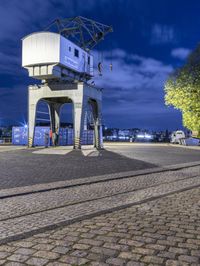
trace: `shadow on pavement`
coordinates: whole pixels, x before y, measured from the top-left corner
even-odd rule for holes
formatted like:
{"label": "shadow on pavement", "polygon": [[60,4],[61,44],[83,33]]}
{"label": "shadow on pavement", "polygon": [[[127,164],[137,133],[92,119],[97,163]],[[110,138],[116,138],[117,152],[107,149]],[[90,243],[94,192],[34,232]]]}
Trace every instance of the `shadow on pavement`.
{"label": "shadow on pavement", "polygon": [[156,167],[156,165],[139,160],[127,158],[116,153],[105,150],[100,151],[96,154],[91,152],[91,156],[84,156],[81,151],[74,150],[65,155],[49,155],[33,154],[31,150],[21,150],[19,151],[15,151],[5,152],[0,154],[0,188],[7,188],[32,185],[35,184],[46,183],[73,179],[114,173],[146,169]]}

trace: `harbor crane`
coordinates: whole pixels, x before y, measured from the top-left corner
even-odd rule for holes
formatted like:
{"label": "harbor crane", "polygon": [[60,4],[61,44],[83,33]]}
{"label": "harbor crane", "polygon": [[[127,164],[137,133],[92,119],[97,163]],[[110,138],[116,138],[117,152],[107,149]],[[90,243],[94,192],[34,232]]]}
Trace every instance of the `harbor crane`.
{"label": "harbor crane", "polygon": [[73,103],[74,131],[74,148],[78,149],[81,148],[81,141],[84,117],[88,104],[92,106],[94,121],[94,126],[95,138],[94,145],[97,149],[102,147],[101,119],[102,111],[102,90],[93,85],[89,85],[87,81],[94,77],[94,68],[93,57],[90,51],[110,32],[112,32],[112,27],[81,16],[64,19],[56,19],[46,27],[44,31],[36,32],[30,34],[22,39],[22,66],[27,69],[30,77],[41,80],[42,84],[29,86],[29,114],[28,123],[29,147],[34,146],[34,138],[36,114],[37,105],[40,100],[44,101],[48,104],[50,116],[52,133],[59,131],[60,123],[60,112],[61,106],[65,103]]}

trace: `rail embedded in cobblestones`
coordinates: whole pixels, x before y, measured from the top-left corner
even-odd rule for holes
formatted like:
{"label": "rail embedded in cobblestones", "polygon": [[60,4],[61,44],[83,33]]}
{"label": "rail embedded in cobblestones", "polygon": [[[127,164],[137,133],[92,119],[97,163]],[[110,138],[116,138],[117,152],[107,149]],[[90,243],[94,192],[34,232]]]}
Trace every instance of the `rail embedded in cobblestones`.
{"label": "rail embedded in cobblestones", "polygon": [[199,233],[200,235],[199,206],[199,200],[200,188],[190,190],[157,199],[142,204],[133,206],[122,210],[99,216],[40,234],[21,240],[8,243],[0,246],[1,264],[6,265],[44,265],[51,266],[82,265],[101,266],[118,265],[125,265],[129,266],[134,265],[146,266],[165,265],[195,266],[200,265],[200,255],[199,257],[200,244]]}
{"label": "rail embedded in cobblestones", "polygon": [[168,165],[164,167],[157,167],[148,169],[132,171],[123,172],[104,175],[98,176],[94,176],[82,178],[68,180],[64,181],[60,181],[40,184],[21,187],[12,188],[6,189],[1,189],[0,192],[0,199],[2,199],[14,196],[25,195],[32,193],[43,192],[50,191],[51,190],[67,188],[72,187],[83,185],[87,185],[95,183],[118,179],[122,179],[149,174],[162,173],[162,172],[175,171],[186,168],[191,167],[199,166],[200,165],[200,161],[195,162],[185,163],[173,165]]}
{"label": "rail embedded in cobblestones", "polygon": [[[92,217],[101,214],[124,208],[144,202],[154,200],[154,199],[200,186],[200,176],[192,177],[186,168],[184,173],[182,170],[178,176],[178,170],[176,173],[177,178],[169,175],[166,179],[164,183],[162,183],[164,177],[162,176],[155,179],[154,186],[148,187],[148,183],[146,183],[146,187],[141,188],[141,184],[137,184],[140,178],[134,180],[130,179],[129,182],[133,181],[131,185],[133,186],[134,184],[138,186],[138,190],[134,191],[127,191],[127,185],[130,190],[130,183],[125,183],[128,179],[120,180],[122,189],[124,185],[124,191],[115,191],[115,194],[111,195],[108,194],[98,199],[87,199],[86,195],[85,202],[82,198],[82,202],[77,203],[72,200],[70,205],[66,206],[59,206],[59,204],[50,210],[43,210],[39,212],[20,216],[20,211],[18,217],[14,218],[13,216],[7,217],[9,219],[0,222],[0,243],[22,238],[27,236],[63,225],[69,224],[73,222]],[[20,197],[15,197],[11,201],[4,205],[5,209],[10,207],[15,201],[16,207],[16,216],[17,214],[18,203],[20,207],[22,201],[17,203]],[[31,208],[33,202],[39,200],[39,195],[34,195],[37,196],[34,200],[32,199],[27,200],[26,196],[22,200],[27,204],[27,208]],[[41,192],[41,198],[43,194],[45,202],[51,202],[52,191],[45,195]],[[112,180],[114,181],[105,182],[105,185],[101,192],[108,186],[108,190],[117,180]],[[93,184],[93,190],[90,186],[88,193],[96,193],[99,187],[94,187],[100,184]],[[74,191],[75,188],[72,188],[71,195],[78,195],[82,191]],[[67,190],[60,194],[61,200],[63,195],[69,191]],[[4,200],[1,200],[1,207],[3,205]],[[116,182],[114,189],[118,187]],[[146,181],[151,177],[147,176]],[[193,172],[199,171],[199,168]],[[185,179],[182,178],[185,173]],[[40,204],[44,204],[42,200]],[[84,190],[87,188],[84,185]],[[0,212],[3,213],[3,208]],[[149,181],[152,182],[153,178]],[[35,206],[37,209],[39,206]]]}
{"label": "rail embedded in cobblestones", "polygon": [[93,183],[88,185],[83,185],[52,190],[44,192],[32,193],[15,197],[6,198],[1,200],[0,211],[0,221],[27,215],[66,206],[79,203],[116,195],[134,191],[162,184],[163,185],[172,182],[189,178],[195,177],[199,175],[199,167],[194,167],[192,168],[179,170],[175,176],[173,171],[163,172],[161,173],[144,175],[126,178],[110,180],[102,182]]}

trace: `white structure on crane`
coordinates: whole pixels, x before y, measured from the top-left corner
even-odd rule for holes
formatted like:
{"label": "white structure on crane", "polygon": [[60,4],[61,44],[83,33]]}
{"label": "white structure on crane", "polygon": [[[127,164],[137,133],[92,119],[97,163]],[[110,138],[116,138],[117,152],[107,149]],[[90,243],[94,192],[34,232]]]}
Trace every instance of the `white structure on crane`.
{"label": "white structure on crane", "polygon": [[88,84],[87,81],[93,77],[93,57],[90,53],[90,49],[94,47],[108,32],[113,31],[111,27],[98,23],[92,20],[81,17],[59,20],[55,20],[49,27],[56,26],[59,33],[48,31],[33,33],[22,39],[22,66],[28,70],[29,76],[43,81],[41,85],[29,86],[28,107],[29,112],[28,119],[28,123],[29,147],[34,146],[34,136],[36,116],[37,105],[40,100],[44,101],[48,104],[49,108],[51,127],[53,133],[60,128],[60,110],[62,105],[66,103],[73,103],[74,123],[74,148],[81,149],[81,140],[84,123],[84,119],[88,104],[91,105],[93,114],[94,123],[95,141],[94,145],[97,149],[102,147],[101,127],[102,97],[102,90]]}
{"label": "white structure on crane", "polygon": [[22,61],[22,66],[28,69],[29,72],[29,76],[38,79],[62,79],[66,78],[73,81],[78,80],[82,78],[89,79],[93,76],[93,57],[89,53],[85,51],[69,40],[64,37],[60,34],[51,32],[38,32],[29,35],[23,38]]}

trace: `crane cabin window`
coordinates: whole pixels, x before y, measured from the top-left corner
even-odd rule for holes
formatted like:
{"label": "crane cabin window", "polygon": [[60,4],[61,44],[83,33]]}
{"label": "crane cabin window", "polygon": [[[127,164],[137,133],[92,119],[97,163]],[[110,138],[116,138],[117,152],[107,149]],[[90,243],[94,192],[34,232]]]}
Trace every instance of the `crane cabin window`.
{"label": "crane cabin window", "polygon": [[90,65],[90,56],[88,56],[88,65]]}
{"label": "crane cabin window", "polygon": [[74,51],[74,55],[75,57],[79,57],[79,50],[75,48]]}

